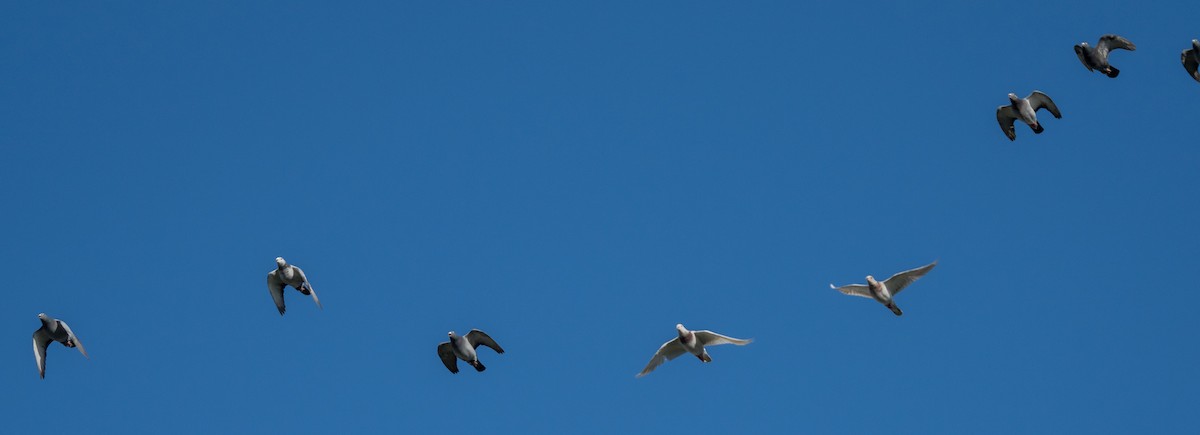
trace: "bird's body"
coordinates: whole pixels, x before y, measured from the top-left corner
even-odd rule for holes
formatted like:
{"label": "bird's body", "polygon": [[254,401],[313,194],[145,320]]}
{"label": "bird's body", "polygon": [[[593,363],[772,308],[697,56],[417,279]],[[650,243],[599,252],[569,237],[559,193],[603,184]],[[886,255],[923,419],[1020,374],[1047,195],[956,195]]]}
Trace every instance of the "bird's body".
{"label": "bird's body", "polygon": [[1037,120],[1036,111],[1044,108],[1056,118],[1062,118],[1061,113],[1050,97],[1039,91],[1035,90],[1025,98],[1020,98],[1014,93],[1007,94],[1011,104],[998,107],[996,113],[997,121],[1005,134],[1012,142],[1016,137],[1014,121],[1019,120],[1028,125],[1037,134],[1043,133],[1044,129]]}
{"label": "bird's body", "polygon": [[499,354],[503,354],[504,350],[492,338],[482,331],[474,329],[464,336],[459,336],[453,330],[448,333],[449,341],[440,343],[437,349],[439,357],[451,373],[458,373],[457,360],[463,360],[480,372],[487,369],[479,360],[476,348],[481,345],[491,348]]}
{"label": "bird's body", "polygon": [[830,287],[844,294],[855,296],[871,298],[884,305],[896,315],[900,317],[903,313],[894,302],[894,296],[910,284],[930,271],[937,263],[936,261],[925,266],[898,273],[882,282],[876,280],[870,275],[866,276],[867,285],[853,284],[837,287],[830,283]]}
{"label": "bird's body", "polygon": [[1090,71],[1096,70],[1101,72],[1111,78],[1115,78],[1119,75],[1120,71],[1109,63],[1109,56],[1112,49],[1123,49],[1131,51],[1136,50],[1136,46],[1128,40],[1120,36],[1112,34],[1102,35],[1094,48],[1086,42],[1082,42],[1074,46],[1074,50],[1082,63]]}
{"label": "bird's body", "polygon": [[1200,82],[1200,40],[1192,39],[1192,48],[1184,50],[1181,54],[1181,61],[1183,66],[1190,76],[1198,82]]}
{"label": "bird's body", "polygon": [[267,277],[268,289],[275,303],[280,314],[283,315],[286,310],[284,299],[283,291],[286,286],[290,286],[304,294],[312,297],[318,308],[322,308],[319,300],[311,284],[307,279],[303,272],[299,267],[289,264],[281,257],[276,257],[277,268],[269,272]]}
{"label": "bird's body", "polygon": [[67,347],[76,348],[86,357],[88,356],[81,342],[66,323],[48,316],[41,312],[38,317],[43,325],[34,332],[32,337],[35,359],[42,379],[45,375],[45,368],[46,352],[50,342],[56,341]]}
{"label": "bird's body", "polygon": [[676,328],[678,336],[668,341],[662,345],[644,369],[637,376],[644,376],[652,371],[665,362],[673,359],[685,353],[689,353],[695,356],[701,361],[707,363],[712,361],[705,347],[725,344],[746,345],[753,341],[752,339],[739,339],[726,336],[706,330],[691,331],[686,329],[682,324],[677,324]]}

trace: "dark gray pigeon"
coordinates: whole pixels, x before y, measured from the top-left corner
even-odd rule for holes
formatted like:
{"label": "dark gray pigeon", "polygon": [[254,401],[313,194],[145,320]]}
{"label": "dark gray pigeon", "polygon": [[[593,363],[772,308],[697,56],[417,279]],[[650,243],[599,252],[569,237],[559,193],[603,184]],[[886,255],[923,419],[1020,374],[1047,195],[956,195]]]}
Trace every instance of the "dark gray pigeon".
{"label": "dark gray pigeon", "polygon": [[311,296],[319,308],[323,308],[312,286],[305,276],[303,271],[299,267],[288,264],[281,256],[275,259],[278,268],[268,273],[267,279],[268,289],[275,303],[280,314],[283,315],[286,310],[284,300],[283,291],[286,286],[291,286],[303,294]]}
{"label": "dark gray pigeon", "polygon": [[77,348],[85,357],[89,358],[84,347],[65,322],[49,317],[45,313],[41,313],[37,316],[43,325],[33,333],[32,338],[35,358],[38,368],[40,377],[44,379],[46,354],[47,348],[52,341],[57,341],[68,347]]}
{"label": "dark gray pigeon", "polygon": [[1120,36],[1112,34],[1106,34],[1101,36],[1095,47],[1089,46],[1086,42],[1082,42],[1074,46],[1075,51],[1080,60],[1089,71],[1098,70],[1111,78],[1115,78],[1119,75],[1120,71],[1116,68],[1110,65],[1108,59],[1111,49],[1123,49],[1131,51],[1136,50],[1136,46],[1128,40]]}
{"label": "dark gray pigeon", "polygon": [[472,329],[465,337],[457,335],[454,331],[448,332],[449,341],[440,343],[437,348],[438,355],[448,370],[452,373],[458,373],[457,360],[465,361],[479,372],[487,369],[478,359],[476,349],[481,345],[491,348],[499,354],[503,354],[504,350],[487,334],[477,329]]}
{"label": "dark gray pigeon", "polygon": [[898,273],[882,282],[877,281],[870,275],[866,276],[867,285],[857,284],[852,284],[840,287],[835,287],[830,283],[830,287],[844,294],[874,299],[887,307],[897,316],[901,316],[902,312],[894,302],[893,297],[910,284],[930,271],[937,263],[936,261],[928,265]]}
{"label": "dark gray pigeon", "polygon": [[1045,93],[1035,90],[1023,100],[1013,93],[1007,94],[1011,105],[999,106],[996,112],[997,119],[1002,130],[1011,141],[1016,139],[1014,121],[1018,119],[1030,126],[1036,135],[1042,133],[1044,129],[1037,120],[1036,113],[1038,109],[1045,108],[1056,118],[1062,118],[1061,113],[1053,101]]}
{"label": "dark gray pigeon", "polygon": [[1200,83],[1200,71],[1198,71],[1198,66],[1200,66],[1200,40],[1192,39],[1192,48],[1185,50],[1181,53],[1181,61],[1185,69],[1191,77]]}

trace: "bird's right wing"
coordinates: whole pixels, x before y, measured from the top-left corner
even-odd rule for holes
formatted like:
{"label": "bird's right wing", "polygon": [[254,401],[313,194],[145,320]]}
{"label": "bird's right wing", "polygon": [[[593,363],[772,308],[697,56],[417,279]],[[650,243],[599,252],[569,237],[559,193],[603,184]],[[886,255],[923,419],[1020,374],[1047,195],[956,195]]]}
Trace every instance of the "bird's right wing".
{"label": "bird's right wing", "polygon": [[655,354],[644,369],[636,377],[642,377],[654,370],[660,365],[667,361],[672,360],[686,352],[678,336],[662,345]]}
{"label": "bird's right wing", "polygon": [[1181,61],[1185,69],[1195,80],[1200,81],[1200,59],[1197,58],[1197,54],[1191,49],[1182,51],[1181,56]]}
{"label": "bird's right wing", "polygon": [[1001,106],[997,108],[996,116],[1000,126],[1005,135],[1011,140],[1015,140],[1016,137],[1014,123],[1018,116],[1011,106]]}
{"label": "bird's right wing", "polygon": [[277,271],[274,270],[270,272],[269,271],[267,279],[268,289],[280,314],[283,315],[286,309],[285,306],[283,292],[285,285],[283,281],[277,276]]}
{"label": "bird's right wing", "polygon": [[437,350],[438,355],[447,369],[452,373],[458,373],[459,371],[457,367],[457,358],[454,354],[452,344],[449,342],[443,342],[438,345]]}
{"label": "bird's right wing", "polygon": [[836,287],[830,283],[830,287],[844,294],[868,298],[873,298],[868,286],[861,284],[851,284],[840,287]]}
{"label": "bird's right wing", "polygon": [[1053,101],[1045,94],[1039,91],[1034,90],[1027,99],[1030,103],[1032,108],[1035,112],[1039,109],[1044,108],[1048,110],[1055,118],[1060,118],[1062,117],[1061,113]]}
{"label": "bird's right wing", "polygon": [[1083,48],[1077,45],[1073,48],[1079,59],[1089,71],[1093,71],[1092,67],[1087,61],[1085,53]]}
{"label": "bird's right wing", "polygon": [[84,347],[79,339],[65,322],[58,320],[59,325],[67,332],[69,338],[75,346],[85,357],[90,359]]}
{"label": "bird's right wing", "polygon": [[43,329],[37,329],[32,336],[33,348],[36,362],[38,367],[40,377],[44,379],[45,365],[46,351],[49,344],[52,341],[48,333]]}

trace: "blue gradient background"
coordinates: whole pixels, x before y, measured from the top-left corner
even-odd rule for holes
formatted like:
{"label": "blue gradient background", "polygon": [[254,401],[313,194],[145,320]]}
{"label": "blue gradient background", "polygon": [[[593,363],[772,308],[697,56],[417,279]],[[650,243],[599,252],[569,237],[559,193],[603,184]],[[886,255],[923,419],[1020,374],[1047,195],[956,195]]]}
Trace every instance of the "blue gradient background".
{"label": "blue gradient background", "polygon": [[[1180,68],[1179,52],[1200,35],[1196,2],[841,2],[807,5],[796,2],[203,2],[6,2],[0,9],[0,214],[4,304],[0,304],[0,404],[4,433],[601,433],[1195,433],[1198,399],[1195,273],[1200,212],[1195,204],[1200,86]],[[633,377],[679,323],[757,340],[749,346],[712,348],[712,365],[681,357],[640,380]],[[940,266],[897,298],[903,318],[870,301],[843,296],[827,288],[936,261]],[[480,352],[488,372],[448,374],[434,353],[448,330],[489,332],[508,353]],[[995,123],[994,108],[1035,88],[1055,98],[1065,118],[1043,117],[1043,135],[1019,124],[1017,142],[1008,142]],[[304,268],[326,305],[322,311],[289,288],[287,316],[278,317],[264,286],[276,255]],[[93,357],[53,344],[44,381],[38,378],[28,342],[40,311],[69,322]],[[1114,54],[1118,80],[1085,71],[1070,47],[1106,33],[1121,33],[1140,48]]]}

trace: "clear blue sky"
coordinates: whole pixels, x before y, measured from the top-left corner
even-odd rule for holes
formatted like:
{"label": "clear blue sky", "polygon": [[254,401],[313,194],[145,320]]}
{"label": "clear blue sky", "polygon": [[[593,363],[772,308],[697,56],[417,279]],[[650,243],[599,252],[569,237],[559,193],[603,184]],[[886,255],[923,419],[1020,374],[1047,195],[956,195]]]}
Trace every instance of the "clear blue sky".
{"label": "clear blue sky", "polygon": [[[495,433],[1100,433],[1193,432],[1197,399],[1196,293],[1200,88],[1180,67],[1179,52],[1200,36],[1197,2],[831,2],[520,2],[133,2],[33,1],[0,6],[0,183],[4,304],[0,304],[0,400],[6,433],[222,433],[448,432]],[[633,377],[679,324],[757,340],[749,346],[712,348],[713,364],[680,357],[640,380]],[[940,265],[897,298],[905,316],[827,288],[936,261]],[[993,116],[1010,91],[1025,96],[1036,88],[1054,97],[1065,117],[1042,116],[1045,134],[1018,125],[1016,143],[1006,140]],[[434,352],[448,330],[489,332],[508,353],[480,352],[488,371],[448,374]],[[276,314],[264,282],[278,255],[304,268],[325,304],[323,312],[289,288],[287,316]],[[40,311],[69,322],[92,357],[52,344],[45,380],[39,380],[29,344]],[[1071,46],[1112,32],[1133,40],[1139,50],[1114,54],[1117,80],[1084,70]]]}

